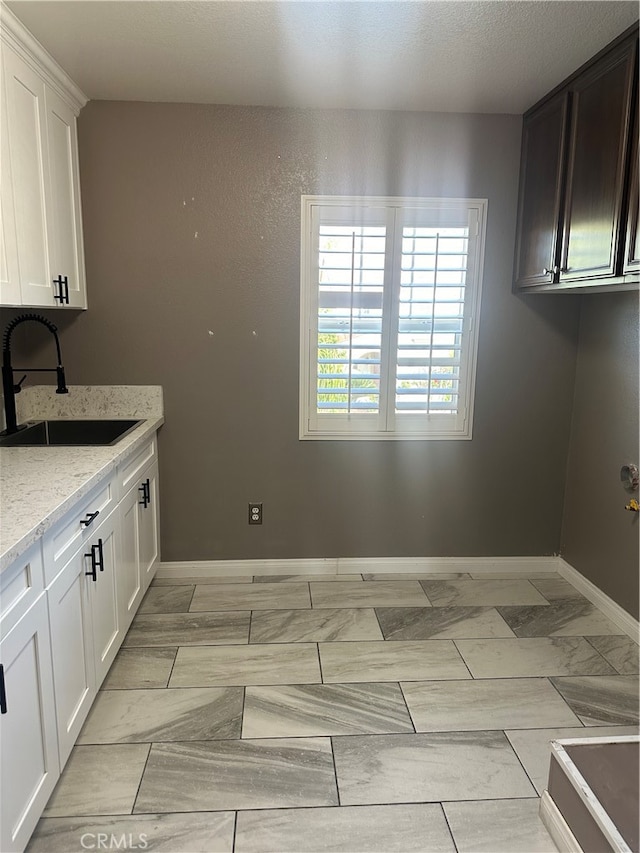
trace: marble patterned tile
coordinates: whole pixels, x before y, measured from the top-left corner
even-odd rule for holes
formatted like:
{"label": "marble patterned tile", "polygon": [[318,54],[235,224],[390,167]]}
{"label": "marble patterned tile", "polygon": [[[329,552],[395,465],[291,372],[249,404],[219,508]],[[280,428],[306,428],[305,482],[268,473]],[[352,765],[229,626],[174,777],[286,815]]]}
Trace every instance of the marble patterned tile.
{"label": "marble patterned tile", "polygon": [[329,573],[325,574],[304,574],[282,575],[256,575],[253,579],[254,583],[280,583],[284,582],[288,583],[293,582],[361,582],[363,577],[359,574],[346,574]]}
{"label": "marble patterned tile", "polygon": [[618,673],[625,675],[639,674],[639,646],[632,639],[626,636],[587,636],[586,638],[593,647],[615,668]]}
{"label": "marble patterned tile", "polygon": [[153,742],[240,738],[243,707],[243,691],[240,687],[230,688],[194,688],[155,690],[100,691],[77,740],[82,744]]}
{"label": "marble patterned tile", "polygon": [[508,639],[453,640],[474,678],[493,678],[572,675],[609,675],[616,671],[581,637],[546,637],[542,638]]}
{"label": "marble patterned tile", "polygon": [[376,608],[376,614],[386,640],[415,640],[438,639],[515,637],[514,634],[495,608],[487,607],[423,607],[419,608]]}
{"label": "marble patterned tile", "polygon": [[639,680],[637,676],[614,675],[610,677],[567,677],[552,678],[551,681],[585,726],[616,725],[637,725],[639,721]]}
{"label": "marble patterned tile", "polygon": [[380,581],[373,583],[344,583],[337,586],[333,584],[310,583],[311,597],[314,608],[340,608],[395,607],[429,607],[430,603],[418,581],[397,581]]}
{"label": "marble patterned tile", "polygon": [[251,584],[254,578],[250,575],[226,576],[221,576],[217,577],[213,576],[194,576],[186,574],[184,575],[169,577],[155,577],[152,582],[151,586],[174,586],[185,585],[189,586],[213,584],[221,584],[225,585],[242,583],[243,584]]}
{"label": "marble patterned tile", "polygon": [[539,816],[539,798],[533,797],[528,799],[459,802],[443,803],[444,810],[459,853],[557,853],[557,848]]}
{"label": "marble patterned tile", "polygon": [[620,629],[603,615],[591,602],[584,598],[554,602],[545,607],[535,606],[504,606],[498,608],[498,612],[518,637],[573,636],[583,636],[587,634],[620,634]]}
{"label": "marble patterned tile", "polygon": [[123,642],[123,647],[176,646],[225,644],[246,644],[248,640],[250,617],[250,611],[240,612],[208,613],[150,614],[136,615]]}
{"label": "marble patterned tile", "polygon": [[254,611],[251,618],[250,643],[301,642],[364,640],[382,640],[383,638],[374,610],[370,608],[345,608],[339,609]]}
{"label": "marble patterned tile", "polygon": [[444,853],[456,853],[440,804],[420,804],[403,805],[359,806],[332,808],[283,809],[239,812],[236,832],[235,853],[351,853]]}
{"label": "marble patterned tile", "polygon": [[138,611],[140,613],[181,613],[188,612],[195,588],[195,586],[185,586],[170,586],[150,587],[145,596]]}
{"label": "marble patterned tile", "polygon": [[234,811],[179,814],[155,814],[113,817],[109,819],[82,818],[46,818],[40,821],[27,848],[27,853],[86,853],[89,845],[94,845],[93,850],[98,849],[98,842],[105,838],[108,843],[115,837],[121,845],[124,836],[130,849],[149,850],[155,853],[176,853],[183,850],[192,853],[232,853],[235,817]]}
{"label": "marble patterned tile", "polygon": [[246,687],[242,732],[242,738],[297,737],[414,732],[413,726],[399,686],[395,683],[357,684],[320,684],[289,686]]}
{"label": "marble patterned tile", "polygon": [[546,678],[515,678],[441,682],[408,682],[401,685],[416,731],[462,731],[527,728],[555,726],[577,726],[581,723]]}
{"label": "marble patterned tile", "polygon": [[324,683],[336,683],[429,680],[462,679],[471,677],[466,666],[450,640],[429,640],[425,641],[379,642],[320,643],[319,648]]}
{"label": "marble patterned tile", "polygon": [[621,726],[611,727],[594,727],[586,728],[581,726],[578,728],[566,727],[543,729],[519,730],[515,731],[509,730],[505,732],[511,744],[537,791],[541,795],[547,786],[549,772],[551,749],[550,744],[552,740],[563,739],[605,737],[638,734],[638,728]]}
{"label": "marble patterned tile", "polygon": [[579,599],[584,599],[584,596],[570,583],[559,575],[545,577],[531,578],[531,582],[546,599],[551,602]]}
{"label": "marble patterned tile", "polygon": [[311,607],[308,583],[254,584],[246,585],[197,585],[190,608],[191,612],[202,611],[237,611],[263,609],[295,609]]}
{"label": "marble patterned tile", "polygon": [[509,579],[483,579],[443,581],[420,581],[424,590],[433,606],[441,607],[450,606],[487,606],[535,604],[548,606],[548,602],[528,580],[519,578]]}
{"label": "marble patterned tile", "polygon": [[147,688],[163,688],[167,686],[178,648],[174,647],[138,648],[121,648],[102,685],[103,690]]}
{"label": "marble patterned tile", "polygon": [[531,797],[535,792],[503,732],[488,731],[420,734],[410,735],[377,735],[340,737],[333,740],[336,770],[341,805],[382,804],[434,801]]}
{"label": "marble patterned tile", "polygon": [[324,738],[275,739],[153,744],[133,812],[174,812],[188,811],[338,805],[330,739]]}
{"label": "marble patterned tile", "polygon": [[43,813],[43,817],[69,817],[77,815],[103,815],[131,813],[150,748],[150,744],[118,744],[105,746],[75,746]]}
{"label": "marble patterned tile", "polygon": [[390,573],[368,573],[363,575],[364,581],[401,581],[406,580],[410,581],[417,580],[443,580],[468,579],[471,577],[468,573],[462,572],[420,572]]}
{"label": "marble patterned tile", "polygon": [[179,648],[169,687],[201,687],[280,684],[319,683],[321,678],[316,644],[273,644],[255,645],[244,646],[186,647]]}

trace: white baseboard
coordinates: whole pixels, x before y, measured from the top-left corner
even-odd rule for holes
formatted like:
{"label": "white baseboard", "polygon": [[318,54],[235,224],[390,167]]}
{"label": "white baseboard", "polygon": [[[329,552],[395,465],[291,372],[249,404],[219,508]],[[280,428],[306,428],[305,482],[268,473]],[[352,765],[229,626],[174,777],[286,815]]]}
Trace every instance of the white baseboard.
{"label": "white baseboard", "polygon": [[371,573],[473,573],[477,574],[503,572],[526,575],[530,573],[558,573],[557,557],[408,557],[398,558],[394,557],[356,558],[344,558],[267,560],[236,560],[163,562],[159,564],[157,577],[173,577],[181,575],[193,577],[245,576],[250,575],[297,575]]}
{"label": "white baseboard", "polygon": [[523,574],[548,572],[556,574],[558,570],[556,557],[411,557],[407,558],[387,557],[365,558],[338,558],[338,573],[457,573],[494,573],[503,572]]}
{"label": "white baseboard", "polygon": [[175,562],[161,562],[156,576],[161,578],[181,576],[196,577],[243,576],[262,575],[337,574],[337,559],[308,559],[292,560],[256,559],[252,560],[187,561]]}
{"label": "white baseboard", "polygon": [[640,623],[630,614],[562,558],[557,557],[557,571],[590,601],[609,619],[633,640],[638,643],[640,634]]}
{"label": "white baseboard", "polygon": [[551,837],[561,853],[583,853],[582,849],[548,791],[546,789],[542,795],[540,805],[540,817]]}

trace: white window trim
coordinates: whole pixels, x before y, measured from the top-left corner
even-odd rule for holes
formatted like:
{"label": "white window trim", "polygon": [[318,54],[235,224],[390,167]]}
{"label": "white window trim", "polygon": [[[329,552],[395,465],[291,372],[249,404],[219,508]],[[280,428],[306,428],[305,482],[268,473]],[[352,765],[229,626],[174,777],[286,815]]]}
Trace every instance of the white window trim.
{"label": "white window trim", "polygon": [[[482,199],[417,198],[406,197],[301,195],[301,272],[299,433],[300,440],[382,441],[431,440],[472,440],[478,343],[488,200]],[[437,207],[443,210],[475,212],[477,227],[476,251],[470,264],[470,274],[467,278],[468,299],[465,295],[465,320],[468,316],[467,338],[468,342],[468,357],[464,367],[464,382],[467,389],[463,424],[461,428],[436,431],[411,431],[411,424],[403,430],[389,431],[360,431],[356,425],[348,431],[326,428],[316,430],[310,429],[311,386],[310,380],[312,363],[315,371],[316,361],[311,359],[312,342],[314,353],[318,342],[311,339],[311,310],[316,282],[311,280],[313,243],[312,224],[312,209],[319,205],[323,207],[353,205],[364,207],[399,207],[416,209]]]}

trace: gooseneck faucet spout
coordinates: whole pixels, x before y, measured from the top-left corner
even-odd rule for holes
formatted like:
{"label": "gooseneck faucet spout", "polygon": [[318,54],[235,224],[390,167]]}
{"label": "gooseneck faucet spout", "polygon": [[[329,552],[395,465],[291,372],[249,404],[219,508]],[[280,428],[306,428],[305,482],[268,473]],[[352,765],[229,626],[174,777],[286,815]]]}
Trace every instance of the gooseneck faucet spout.
{"label": "gooseneck faucet spout", "polygon": [[[4,331],[2,343],[2,381],[5,415],[5,429],[1,434],[6,435],[14,433],[25,427],[18,426],[16,412],[15,395],[20,392],[22,383],[27,376],[23,376],[18,383],[14,383],[14,373],[21,372],[25,374],[31,372],[56,372],[57,378],[57,394],[68,394],[64,370],[62,363],[60,345],[57,333],[57,327],[50,321],[40,315],[34,314],[22,314],[10,321]],[[45,326],[53,335],[55,340],[57,357],[57,366],[53,368],[29,368],[25,369],[13,368],[11,358],[11,337],[16,327],[26,321],[35,321]]]}

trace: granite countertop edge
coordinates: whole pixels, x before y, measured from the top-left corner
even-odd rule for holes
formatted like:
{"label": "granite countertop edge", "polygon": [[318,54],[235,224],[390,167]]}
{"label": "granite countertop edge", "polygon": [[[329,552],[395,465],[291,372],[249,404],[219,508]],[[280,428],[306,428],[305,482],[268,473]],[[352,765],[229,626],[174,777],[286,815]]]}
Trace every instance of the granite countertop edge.
{"label": "granite countertop edge", "polygon": [[[30,447],[0,448],[0,573],[15,561],[51,528],[83,497],[141,447],[164,422],[164,416],[145,418],[139,426],[114,445],[83,447]],[[33,508],[35,494],[37,507]]]}

